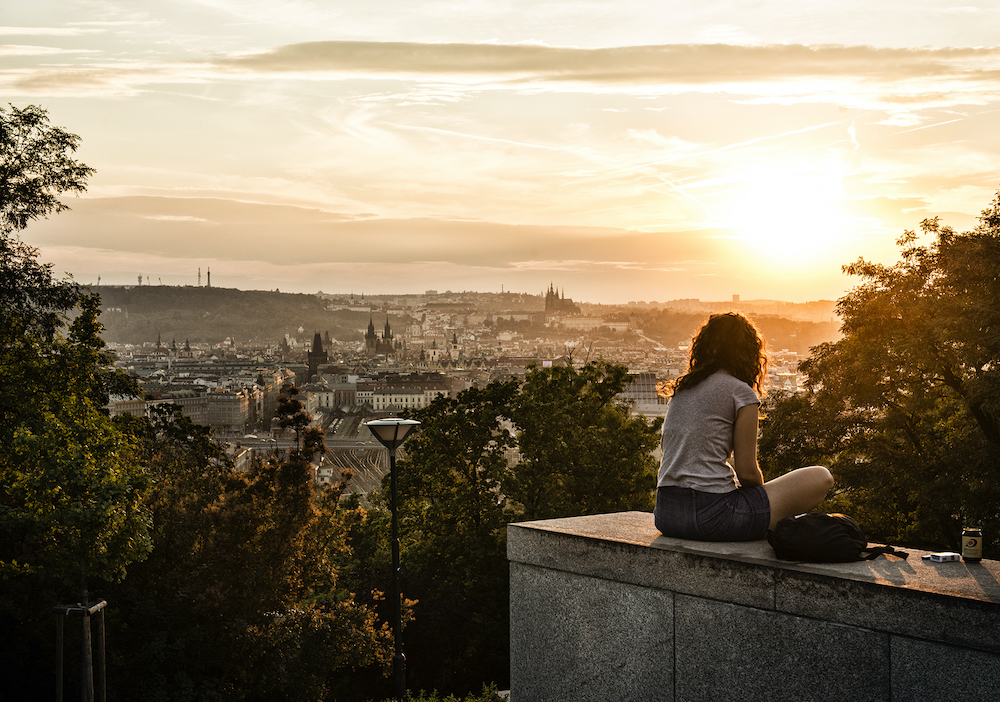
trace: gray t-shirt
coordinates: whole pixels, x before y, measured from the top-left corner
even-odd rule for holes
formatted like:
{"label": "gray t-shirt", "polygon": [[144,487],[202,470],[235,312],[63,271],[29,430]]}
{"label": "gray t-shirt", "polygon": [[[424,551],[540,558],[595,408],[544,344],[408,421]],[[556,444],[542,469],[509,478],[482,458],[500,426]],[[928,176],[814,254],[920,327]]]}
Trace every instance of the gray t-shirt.
{"label": "gray t-shirt", "polygon": [[737,411],[746,405],[759,404],[760,400],[752,387],[721,369],[694,387],[675,393],[671,399],[663,426],[661,445],[663,454],[659,471],[657,487],[678,486],[711,493],[726,493],[738,488],[735,472],[725,461],[733,452],[733,432]]}

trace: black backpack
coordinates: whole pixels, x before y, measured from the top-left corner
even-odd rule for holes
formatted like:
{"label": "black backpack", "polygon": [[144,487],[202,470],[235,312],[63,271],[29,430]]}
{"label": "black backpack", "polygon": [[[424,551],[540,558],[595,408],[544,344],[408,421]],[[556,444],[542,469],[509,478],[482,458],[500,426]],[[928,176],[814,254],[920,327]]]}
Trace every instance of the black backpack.
{"label": "black backpack", "polygon": [[767,538],[779,559],[796,561],[829,563],[871,560],[884,553],[891,553],[905,559],[909,555],[890,546],[878,547],[869,549],[866,535],[856,521],[846,515],[811,512],[780,519],[773,530],[768,531]]}

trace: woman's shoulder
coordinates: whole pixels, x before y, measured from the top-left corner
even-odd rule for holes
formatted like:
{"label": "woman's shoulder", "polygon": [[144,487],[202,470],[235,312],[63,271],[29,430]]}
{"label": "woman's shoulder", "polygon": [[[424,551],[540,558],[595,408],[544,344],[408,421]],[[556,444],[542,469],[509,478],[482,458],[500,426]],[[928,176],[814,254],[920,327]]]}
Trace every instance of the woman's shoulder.
{"label": "woman's shoulder", "polygon": [[746,384],[724,369],[719,369],[707,378],[705,382],[723,386],[732,386],[738,384]]}
{"label": "woman's shoulder", "polygon": [[748,398],[752,397],[756,399],[757,395],[753,388],[746,382],[734,376],[724,369],[720,369],[707,378],[704,382],[709,384],[708,386],[722,392]]}
{"label": "woman's shoulder", "polygon": [[718,369],[694,384],[675,391],[672,399],[684,396],[695,398],[709,396],[734,396],[745,398],[749,401],[756,401],[757,395],[753,388],[747,383],[723,369]]}

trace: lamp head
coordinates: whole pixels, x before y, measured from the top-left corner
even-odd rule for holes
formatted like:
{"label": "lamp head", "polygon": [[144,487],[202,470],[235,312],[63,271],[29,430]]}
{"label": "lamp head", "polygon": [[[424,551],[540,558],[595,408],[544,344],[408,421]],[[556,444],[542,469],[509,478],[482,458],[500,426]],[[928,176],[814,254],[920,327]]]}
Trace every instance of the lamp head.
{"label": "lamp head", "polygon": [[368,421],[366,425],[379,442],[392,452],[401,445],[412,431],[420,425],[420,421],[390,417],[390,418]]}

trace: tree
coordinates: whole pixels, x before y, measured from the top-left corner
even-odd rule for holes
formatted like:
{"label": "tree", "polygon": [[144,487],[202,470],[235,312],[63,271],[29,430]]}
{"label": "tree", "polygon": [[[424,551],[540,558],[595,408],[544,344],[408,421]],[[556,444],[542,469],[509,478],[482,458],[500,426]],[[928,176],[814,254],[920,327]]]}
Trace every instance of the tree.
{"label": "tree", "polygon": [[397,462],[398,515],[401,525],[401,549],[406,597],[414,599],[412,623],[406,628],[407,675],[413,686],[464,693],[478,688],[485,679],[502,683],[508,674],[508,576],[506,550],[507,501],[501,489],[509,471],[506,453],[514,442],[508,418],[518,389],[515,381],[492,383],[483,389],[474,388],[461,392],[457,398],[440,397],[413,415],[423,426],[405,445],[406,457]]}
{"label": "tree", "polygon": [[[5,283],[2,292],[7,305],[0,309],[0,364],[5,380],[0,394],[0,522],[7,536],[0,547],[0,571],[7,575],[22,573],[72,580],[87,572],[100,576],[118,574],[147,550],[145,520],[140,501],[146,483],[127,434],[120,432],[104,410],[110,389],[128,389],[130,382],[108,369],[97,321],[99,303],[96,297],[74,293],[72,286],[41,282],[38,294],[9,283],[20,272],[25,272],[22,282],[41,272],[30,258],[17,259],[8,248],[0,251],[0,277]],[[62,338],[56,325],[69,310],[68,303],[48,303],[43,301],[64,292],[77,303],[78,315]],[[34,303],[41,308],[34,312],[26,311]]]}
{"label": "tree", "polygon": [[[789,460],[828,459],[840,490],[834,504],[845,510],[852,510],[869,532],[882,539],[958,548],[962,524],[974,523],[983,526],[989,551],[998,545],[1000,483],[1000,276],[1000,195],[982,215],[975,230],[959,234],[934,219],[923,220],[920,231],[930,242],[921,245],[917,234],[909,230],[900,239],[901,259],[891,267],[860,260],[844,269],[863,281],[838,303],[843,339],[816,347],[802,366],[810,391],[806,397],[778,400],[762,427],[761,456],[777,465]],[[790,431],[809,432],[814,438],[805,441],[788,439]],[[794,428],[789,420],[794,414],[799,418]]]}
{"label": "tree", "polygon": [[134,438],[109,417],[105,408],[110,393],[137,393],[136,385],[122,373],[114,370],[100,335],[99,298],[83,291],[73,281],[54,278],[51,265],[38,263],[38,251],[20,241],[14,234],[32,220],[65,208],[55,197],[64,190],[81,190],[90,169],[72,160],[66,152],[75,149],[77,138],[61,130],[47,128],[45,111],[33,107],[0,111],[0,372],[4,381],[0,386],[0,534],[0,576],[4,581],[0,603],[4,634],[22,642],[18,656],[4,658],[0,676],[12,684],[40,664],[31,643],[43,620],[48,630],[53,604],[87,597],[87,580],[122,578],[130,565],[143,558],[150,548],[148,515],[142,499],[150,484],[136,453]]}
{"label": "tree", "polygon": [[517,440],[521,458],[505,488],[506,495],[518,503],[521,515],[525,520],[632,510],[652,510],[657,465],[651,454],[658,444],[661,419],[648,424],[643,417],[630,417],[628,408],[618,397],[628,382],[627,368],[602,361],[591,361],[579,370],[571,366],[529,369],[512,415],[518,429]]}
{"label": "tree", "polygon": [[[484,388],[466,390],[454,398],[442,397],[412,415],[422,423],[419,432],[404,444],[406,455],[397,465],[404,595],[416,601],[405,641],[408,677],[415,685],[461,694],[478,688],[485,679],[504,686],[509,672],[509,576],[506,555],[506,525],[515,520],[652,508],[656,464],[651,454],[658,441],[659,423],[630,417],[628,408],[616,398],[628,381],[627,369],[600,361],[578,368],[530,368],[525,383],[495,382]],[[384,501],[386,481],[365,526],[352,533],[351,543],[375,553],[372,543],[387,544],[388,537],[376,538],[373,530],[388,530]],[[381,577],[388,581],[388,567]]]}
{"label": "tree", "polygon": [[279,395],[275,416],[281,429],[292,428],[295,434],[296,444],[296,450],[301,450],[303,435],[312,420],[311,416],[306,412],[303,403],[298,398],[300,391],[297,386],[291,385],[285,392]]}
{"label": "tree", "polygon": [[0,108],[0,233],[6,235],[25,228],[30,221],[69,209],[57,197],[64,192],[83,192],[93,169],[73,159],[71,155],[78,147],[81,138],[58,127],[50,126],[47,111],[35,105],[20,109],[10,105],[10,110]]}
{"label": "tree", "polygon": [[153,550],[147,560],[133,568],[123,583],[114,586],[112,626],[114,691],[120,699],[317,700],[333,695],[353,668],[385,667],[390,651],[390,633],[371,608],[357,603],[338,576],[352,556],[345,537],[357,509],[339,505],[345,483],[316,486],[310,463],[323,448],[306,440],[306,449],[257,463],[248,473],[237,473],[207,427],[194,424],[174,406],[159,406],[146,427],[141,420],[133,423],[156,484],[147,501],[153,520]]}
{"label": "tree", "polygon": [[0,365],[4,379],[0,392],[0,524],[6,537],[0,545],[0,573],[6,576],[26,575],[78,582],[83,573],[103,577],[121,575],[128,564],[142,557],[148,549],[146,518],[140,502],[147,485],[128,436],[116,427],[104,409],[110,392],[137,393],[137,387],[123,373],[113,370],[100,333],[98,296],[85,293],[74,282],[54,278],[51,265],[38,263],[38,252],[12,235],[30,220],[64,208],[54,197],[63,189],[81,189],[90,169],[71,160],[64,151],[75,149],[77,137],[46,126],[45,111],[31,107],[22,110],[0,111],[0,187],[2,226],[0,237]]}

